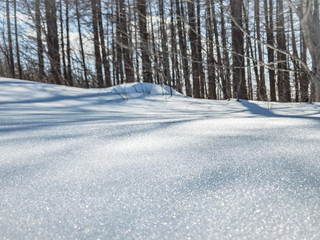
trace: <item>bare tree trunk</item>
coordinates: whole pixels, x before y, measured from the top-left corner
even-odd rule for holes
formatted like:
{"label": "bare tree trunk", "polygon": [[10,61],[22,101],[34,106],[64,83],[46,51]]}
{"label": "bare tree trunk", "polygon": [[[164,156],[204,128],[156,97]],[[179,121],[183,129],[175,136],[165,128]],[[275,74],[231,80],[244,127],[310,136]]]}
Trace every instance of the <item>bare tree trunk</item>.
{"label": "bare tree trunk", "polygon": [[184,34],[186,31],[184,27],[183,21],[184,19],[184,13],[183,9],[180,8],[180,1],[176,0],[176,6],[177,20],[179,43],[181,54],[183,68],[184,82],[185,80],[186,95],[188,96],[192,96],[192,91],[190,81],[190,74],[189,70],[188,61],[187,48]]}
{"label": "bare tree trunk", "polygon": [[58,32],[57,23],[56,8],[56,4],[55,0],[45,0],[46,15],[47,25],[47,39],[48,51],[48,55],[51,65],[51,72],[53,76],[54,81],[58,84],[62,84],[60,59],[59,46]]}
{"label": "bare tree trunk", "polygon": [[[298,53],[296,44],[295,29],[294,30],[293,13],[291,7],[289,11],[290,17],[291,35],[292,48],[293,52],[293,57],[294,55],[297,59],[298,57]],[[294,75],[295,93],[295,101],[298,102],[299,102],[299,82],[298,75],[299,77],[298,70],[298,62],[294,59],[293,58],[294,71]]]}
{"label": "bare tree trunk", "polygon": [[[264,0],[265,20],[266,24],[267,38],[267,44],[272,46],[274,45],[273,26],[273,0],[269,0],[269,9],[268,6],[268,1]],[[274,59],[274,51],[272,48],[268,47],[267,51],[268,51],[269,76],[270,90],[270,100],[272,101],[276,101],[276,93],[275,80]]]}
{"label": "bare tree trunk", "polygon": [[[137,81],[138,82],[140,82],[141,81],[140,72],[139,55],[138,52],[139,47],[138,44],[139,44],[138,39],[138,20],[137,16],[138,12],[136,11],[134,11],[134,34],[135,50],[136,54],[135,55],[135,73]],[[133,1],[134,6],[136,6],[136,0]]]}
{"label": "bare tree trunk", "polygon": [[[286,55],[280,52],[277,53],[278,67],[278,89],[279,101],[290,102],[291,100],[290,84],[289,79],[289,75],[287,69],[287,62]],[[277,42],[278,48],[284,51],[286,51],[286,46],[285,29],[284,22],[283,1],[281,0],[277,0]]]}
{"label": "bare tree trunk", "polygon": [[164,13],[164,9],[163,0],[159,0],[159,7],[160,17],[160,21],[161,27],[160,25],[162,40],[161,38],[162,57],[162,62],[165,81],[168,85],[170,88],[172,85],[172,81],[170,73],[169,61],[168,46],[168,39],[166,30],[165,26]]}
{"label": "bare tree trunk", "polygon": [[69,82],[67,71],[65,57],[64,39],[64,34],[63,17],[62,0],[59,1],[60,13],[60,37],[61,45],[62,61],[63,77],[67,80],[68,84]]}
{"label": "bare tree trunk", "polygon": [[35,16],[36,24],[35,22],[36,27],[37,39],[37,45],[38,63],[38,75],[39,81],[43,81],[43,77],[45,76],[44,68],[43,51],[42,35],[41,18],[40,4],[40,0],[36,0],[35,3]]}
{"label": "bare tree trunk", "polygon": [[[243,33],[238,26],[242,27],[242,0],[231,0],[231,14],[234,20],[232,21],[232,41],[233,53],[233,83],[236,87],[236,95],[237,99],[247,99],[247,92],[245,79],[244,60],[244,48]],[[235,25],[234,21],[237,23]]]}
{"label": "bare tree trunk", "polygon": [[189,25],[190,27],[189,32],[189,36],[191,48],[192,68],[193,88],[193,97],[196,98],[200,98],[201,94],[200,93],[200,70],[198,62],[199,50],[198,40],[196,32],[196,26],[195,11],[195,7],[194,3],[189,1],[188,3],[187,1],[188,7]]}
{"label": "bare tree trunk", "polygon": [[11,30],[10,13],[9,0],[6,0],[6,6],[7,24],[8,37],[9,53],[9,65],[11,76],[11,77],[15,78],[15,68],[14,63],[13,50],[12,41]]}
{"label": "bare tree trunk", "polygon": [[130,54],[129,42],[129,38],[127,22],[127,16],[125,7],[124,0],[119,0],[120,14],[120,25],[122,48],[123,51],[124,65],[126,77],[126,82],[134,82],[133,65],[132,60]]}
{"label": "bare tree trunk", "polygon": [[102,56],[102,60],[104,69],[104,73],[105,81],[103,81],[103,86],[110,87],[111,85],[111,80],[110,67],[109,62],[107,58],[107,51],[105,45],[105,41],[103,24],[102,15],[102,11],[101,0],[98,0],[97,10],[98,14],[98,20],[99,32],[101,48]]}
{"label": "bare tree trunk", "polygon": [[170,0],[170,4],[171,8],[170,7],[171,23],[170,29],[171,31],[171,44],[172,48],[171,61],[173,66],[172,69],[172,74],[173,88],[174,88],[179,92],[181,93],[182,91],[181,82],[181,78],[178,60],[177,46],[176,37],[176,28],[174,22],[174,13],[173,0]]}
{"label": "bare tree trunk", "polygon": [[222,88],[223,98],[226,99],[230,98],[230,96],[228,96],[226,89],[226,83],[225,74],[223,70],[223,67],[221,53],[220,49],[219,36],[217,22],[216,10],[215,5],[215,1],[213,0],[210,1],[211,5],[211,14],[212,18],[214,35],[215,39],[216,48],[218,71],[220,80],[221,78],[221,82]]}
{"label": "bare tree trunk", "polygon": [[69,0],[65,0],[66,8],[66,31],[67,37],[66,35],[67,41],[67,75],[69,77],[67,77],[69,85],[72,86],[73,86],[72,72],[71,67],[71,52],[69,28]]}
{"label": "bare tree trunk", "polygon": [[197,59],[199,71],[199,75],[200,91],[200,98],[205,98],[206,94],[207,95],[205,79],[205,74],[203,70],[202,50],[201,35],[201,27],[200,4],[200,0],[197,0],[197,34],[198,44],[197,42],[198,48],[198,52]]}
{"label": "bare tree trunk", "polygon": [[117,69],[116,67],[118,82],[118,84],[120,84],[124,83],[123,61],[123,54],[121,40],[122,42],[121,32],[121,28],[120,9],[119,2],[120,1],[116,0],[116,22],[117,20],[116,28],[116,43],[115,41],[116,47],[116,61]]}
{"label": "bare tree trunk", "polygon": [[[253,49],[252,42],[250,37],[251,36],[247,35],[246,39],[247,47],[246,45],[247,51],[247,56],[251,58],[252,60],[253,66],[253,70],[257,84],[257,89],[256,94],[257,92],[257,98],[260,100],[258,96],[259,96],[259,92],[260,80],[258,68],[258,63],[256,55],[256,44],[255,47],[255,51],[253,51]],[[245,20],[246,32],[249,34],[250,30],[249,29],[249,13],[245,12],[248,10],[244,10],[245,15]],[[251,84],[250,82],[249,93],[251,90],[252,99],[253,97],[253,89],[251,89],[252,87],[252,81],[250,78]],[[248,66],[250,66],[250,61],[251,60],[247,59]],[[250,94],[248,95],[250,96]],[[250,97],[248,98],[250,99]],[[249,78],[248,79],[249,81]]]}
{"label": "bare tree trunk", "polygon": [[[308,92],[309,86],[309,77],[307,72],[308,70],[302,67],[300,75],[300,98],[302,102],[308,102],[309,100],[309,96]],[[303,33],[301,29],[300,31],[300,52],[301,58],[303,62],[307,63],[307,49],[305,41],[303,37]]]}
{"label": "bare tree trunk", "polygon": [[227,38],[225,24],[225,19],[224,13],[223,0],[220,0],[220,7],[221,25],[221,32],[223,51],[223,65],[225,66],[225,70],[226,90],[226,94],[228,97],[228,98],[232,97],[231,85],[230,78],[231,80],[230,69],[230,62],[229,55],[227,49]]}
{"label": "bare tree trunk", "polygon": [[90,87],[87,74],[87,68],[86,63],[84,50],[82,36],[81,26],[80,19],[79,4],[78,0],[75,0],[76,10],[76,14],[78,29],[79,38],[80,50],[82,61],[82,68],[83,66],[85,81],[87,89],[88,88]]}
{"label": "bare tree trunk", "polygon": [[261,64],[263,61],[262,47],[260,41],[261,41],[260,24],[260,10],[259,1],[257,0],[255,0],[254,3],[255,20],[256,26],[257,35],[258,43],[258,50],[260,66],[260,76],[257,94],[258,96],[258,100],[261,100],[266,101],[267,99],[266,93],[265,78],[264,68],[263,64]]}
{"label": "bare tree trunk", "polygon": [[99,87],[103,87],[104,86],[103,82],[102,65],[100,50],[99,36],[98,25],[97,0],[91,0],[92,12],[92,22],[94,38],[94,46],[95,62],[97,78],[98,85]]}
{"label": "bare tree trunk", "polygon": [[143,78],[143,82],[153,82],[151,64],[149,50],[149,35],[147,31],[146,7],[146,0],[138,0],[137,3],[137,7],[139,19],[140,39],[141,39],[140,44],[142,55],[142,64]]}
{"label": "bare tree trunk", "polygon": [[[151,27],[151,39],[152,53],[154,65],[156,66],[156,69],[153,74],[154,82],[157,84],[166,84],[166,82],[162,82],[165,80],[161,74],[161,80],[160,78],[161,70],[160,52],[159,47],[157,46],[155,37],[155,33],[154,28],[155,30],[154,23],[154,19],[152,14],[150,14],[150,22],[153,23],[150,27]],[[149,4],[149,10],[151,13],[153,6],[152,8],[151,0],[148,0]],[[158,28],[158,33],[160,27],[156,27],[157,30]]]}
{"label": "bare tree trunk", "polygon": [[208,57],[207,55],[208,75],[208,98],[211,99],[217,99],[216,88],[215,63],[215,60],[213,55],[214,51],[213,45],[214,39],[213,41],[212,21],[211,11],[210,11],[212,6],[213,9],[215,7],[211,5],[209,0],[206,0],[206,5],[207,9],[206,14],[207,15],[206,20],[207,41]]}
{"label": "bare tree trunk", "polygon": [[23,78],[22,74],[22,70],[20,58],[20,51],[19,42],[18,33],[17,16],[17,5],[16,7],[17,3],[16,0],[14,0],[14,14],[15,34],[16,49],[16,53],[18,68],[19,78],[21,79]]}

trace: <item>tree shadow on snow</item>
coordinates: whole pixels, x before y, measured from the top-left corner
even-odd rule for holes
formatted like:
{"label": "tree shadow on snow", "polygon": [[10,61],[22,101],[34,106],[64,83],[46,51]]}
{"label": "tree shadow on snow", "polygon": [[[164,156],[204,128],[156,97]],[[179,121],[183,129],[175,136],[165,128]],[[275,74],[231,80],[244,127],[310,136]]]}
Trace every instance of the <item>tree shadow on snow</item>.
{"label": "tree shadow on snow", "polygon": [[243,106],[247,108],[249,112],[255,115],[266,117],[281,118],[287,118],[306,119],[315,120],[319,121],[320,119],[320,117],[316,116],[320,112],[313,113],[315,114],[301,115],[289,115],[277,114],[266,108],[264,108],[255,103],[244,100],[242,100],[241,103]]}

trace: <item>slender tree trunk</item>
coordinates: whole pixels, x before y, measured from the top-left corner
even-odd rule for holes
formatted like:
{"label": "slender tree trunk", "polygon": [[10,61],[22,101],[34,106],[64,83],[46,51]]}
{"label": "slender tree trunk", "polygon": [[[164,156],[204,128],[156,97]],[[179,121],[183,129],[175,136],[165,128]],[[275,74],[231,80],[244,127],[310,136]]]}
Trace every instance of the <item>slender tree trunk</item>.
{"label": "slender tree trunk", "polygon": [[44,67],[43,52],[42,33],[41,19],[40,4],[40,0],[36,0],[35,3],[35,16],[36,24],[35,22],[36,27],[37,41],[37,46],[38,64],[38,75],[39,81],[43,81],[43,77],[45,76]]}
{"label": "slender tree trunk", "polygon": [[105,40],[103,23],[102,16],[102,9],[101,0],[98,0],[98,8],[97,10],[98,14],[98,18],[99,32],[101,48],[102,56],[102,60],[104,69],[104,73],[105,81],[103,81],[103,86],[110,87],[111,85],[111,80],[110,67],[109,62],[107,58],[107,50],[105,44]]}
{"label": "slender tree trunk", "polygon": [[[258,68],[258,63],[256,55],[256,44],[254,51],[253,48],[251,39],[248,35],[246,38],[247,47],[246,45],[247,51],[246,49],[247,55],[247,56],[251,58],[252,60],[253,66],[253,70],[257,84],[257,89],[256,94],[257,92],[257,98],[260,100],[258,97],[259,93],[260,80]],[[248,12],[247,14],[245,9],[245,20],[246,32],[248,33],[250,32],[249,27],[249,19]],[[252,81],[250,78],[251,84],[250,82],[249,93],[251,90],[252,99],[253,97],[253,89],[251,89],[252,87]],[[251,60],[247,59],[248,66],[250,66],[250,61]],[[249,97],[248,97],[249,99],[251,98]],[[250,70],[251,72],[251,69]],[[249,78],[248,79],[249,81]],[[249,95],[250,97],[250,94]]]}
{"label": "slender tree trunk", "polygon": [[196,32],[196,26],[195,11],[195,7],[194,3],[189,1],[190,2],[187,2],[188,6],[189,26],[190,26],[189,33],[190,42],[191,48],[192,68],[193,88],[193,97],[195,98],[199,98],[201,97],[200,90],[200,70],[198,62],[199,50],[198,40]]}
{"label": "slender tree trunk", "polygon": [[[252,46],[251,39],[248,35],[246,38],[246,54],[247,60],[246,58],[247,66],[247,71],[248,91],[248,99],[252,100],[254,96],[253,86],[252,81],[252,71],[251,67],[248,67],[251,65],[250,58],[252,61],[254,66],[253,67],[255,78],[257,81],[258,82],[259,80],[259,76],[257,66],[257,62],[255,57],[254,56]],[[245,8],[244,6],[244,13],[245,17],[244,18],[245,20],[246,32],[249,33],[249,14]],[[246,1],[246,6],[249,6],[249,0]]]}
{"label": "slender tree trunk", "polygon": [[63,75],[64,79],[66,79],[69,84],[69,81],[67,71],[65,57],[64,37],[64,33],[63,18],[63,11],[62,0],[59,1],[60,13],[60,32],[61,40],[60,38],[61,44],[62,62],[63,66],[62,67],[63,71]]}
{"label": "slender tree trunk", "polygon": [[82,62],[82,68],[83,66],[85,81],[87,89],[88,88],[90,87],[87,74],[88,76],[87,70],[86,61],[83,44],[82,33],[81,28],[80,15],[79,8],[79,4],[78,0],[75,0],[76,12],[76,14],[78,29],[79,38],[80,50]]}
{"label": "slender tree trunk", "polygon": [[230,67],[230,63],[229,54],[227,48],[227,38],[225,24],[225,18],[224,13],[223,0],[220,0],[220,7],[221,25],[221,35],[223,50],[223,65],[225,66],[225,70],[226,90],[226,94],[228,97],[228,98],[232,97],[231,85],[230,78],[231,80]]}
{"label": "slender tree trunk", "polygon": [[260,76],[257,94],[258,96],[258,100],[261,100],[266,101],[267,99],[265,82],[265,78],[264,67],[262,63],[263,61],[263,56],[261,43],[260,22],[260,7],[259,0],[254,0],[254,5],[255,19],[257,35],[258,43],[258,51],[260,66]]}
{"label": "slender tree trunk", "polygon": [[219,39],[218,27],[217,20],[216,12],[215,1],[213,0],[210,1],[211,5],[211,14],[212,18],[214,35],[215,39],[216,51],[217,56],[218,74],[221,81],[223,97],[225,99],[231,98],[228,95],[226,89],[226,83],[225,74],[223,70],[223,67],[221,53]]}
{"label": "slender tree trunk", "polygon": [[123,61],[123,54],[121,41],[122,41],[121,32],[121,28],[120,9],[119,2],[120,1],[116,0],[116,14],[117,18],[116,33],[116,43],[117,69],[117,78],[119,78],[119,83],[117,84],[121,84],[124,83]]}
{"label": "slender tree trunk", "polygon": [[57,23],[56,8],[56,4],[55,0],[45,0],[46,15],[47,25],[47,39],[48,51],[48,55],[51,65],[51,71],[54,81],[58,84],[62,84],[61,71],[60,56],[59,47],[58,30]]}
{"label": "slender tree trunk", "polygon": [[16,50],[17,63],[18,67],[19,78],[21,79],[23,78],[22,74],[22,70],[20,58],[20,50],[19,43],[18,32],[17,15],[17,0],[14,0],[14,14],[15,34]]}
{"label": "slender tree trunk", "polygon": [[176,26],[174,23],[174,13],[173,0],[170,0],[170,9],[171,23],[170,27],[171,33],[171,44],[172,48],[171,61],[173,66],[172,69],[172,74],[173,88],[174,88],[179,92],[181,93],[182,91],[181,82],[181,78],[178,60],[177,46],[176,35]]}
{"label": "slender tree trunk", "polygon": [[233,58],[233,83],[236,87],[236,95],[237,99],[247,99],[247,92],[245,79],[244,60],[244,48],[243,33],[238,26],[242,27],[242,0],[231,0],[231,14],[233,18],[232,25],[232,36]]}
{"label": "slender tree trunk", "polygon": [[162,40],[161,38],[162,57],[162,62],[165,81],[168,85],[170,88],[172,85],[172,81],[170,73],[169,59],[168,48],[168,39],[165,25],[164,14],[164,9],[163,0],[159,0],[159,5],[160,21],[160,25]]}
{"label": "slender tree trunk", "polygon": [[124,65],[126,77],[126,82],[134,82],[133,65],[132,59],[130,55],[129,38],[127,22],[127,18],[126,9],[124,2],[124,0],[119,0],[120,14],[120,29],[122,38],[121,38],[123,53],[124,61]]}
{"label": "slender tree trunk", "polygon": [[[155,38],[155,33],[154,28],[155,30],[154,23],[154,19],[152,14],[150,14],[150,21],[154,24],[151,24],[151,43],[152,41],[151,47],[152,45],[153,61],[155,66],[156,71],[154,71],[154,80],[156,84],[166,84],[165,80],[161,74],[161,65],[160,56],[159,49],[161,48],[157,47],[157,46]],[[152,5],[150,0],[149,1],[149,11],[152,12]],[[160,75],[161,75],[161,79],[160,80]],[[158,29],[160,28],[158,27],[157,27]]]}
{"label": "slender tree trunk", "polygon": [[12,41],[11,24],[10,17],[10,13],[9,0],[6,0],[6,6],[7,24],[8,37],[9,53],[9,65],[11,76],[11,77],[15,78],[15,69],[14,62]]}
{"label": "slender tree trunk", "polygon": [[180,0],[176,0],[176,5],[177,23],[178,29],[179,43],[181,54],[183,69],[183,74],[185,83],[186,93],[187,96],[192,96],[192,91],[190,81],[190,75],[188,61],[187,48],[184,33],[186,31],[183,24],[184,16],[184,12],[182,8],[181,10],[180,4]]}
{"label": "slender tree trunk", "polygon": [[[294,57],[298,58],[298,53],[296,44],[295,29],[294,30],[293,13],[291,7],[289,10],[290,17],[291,35],[292,46],[293,54]],[[298,76],[299,78],[298,69],[298,62],[294,59],[293,58],[294,71],[294,75],[295,93],[295,101],[298,102],[299,102],[299,94],[300,96],[299,89],[299,81]]]}
{"label": "slender tree trunk", "polygon": [[[278,66],[278,89],[279,101],[286,102],[290,102],[291,100],[290,84],[289,79],[289,75],[287,69],[287,62],[286,55],[282,53],[278,52],[277,54]],[[285,33],[283,5],[283,1],[281,0],[277,0],[277,44],[279,49],[286,51],[286,42]]]}
{"label": "slender tree trunk", "polygon": [[67,37],[66,35],[67,41],[67,75],[68,76],[67,78],[70,86],[73,86],[72,70],[71,67],[71,49],[70,42],[69,25],[69,0],[65,0],[66,8],[66,31]]}
{"label": "slender tree trunk", "polygon": [[143,78],[143,82],[153,82],[151,64],[149,50],[149,35],[147,31],[146,7],[146,0],[138,0],[137,3],[137,7],[139,19],[140,39],[141,39],[140,44],[142,56],[142,64]]}
{"label": "slender tree trunk", "polygon": [[[274,45],[273,24],[273,0],[269,0],[269,8],[268,5],[268,0],[264,0],[265,19],[266,25],[267,40],[267,44],[272,46]],[[272,48],[268,47],[267,51],[268,55],[268,59],[269,71],[268,69],[269,74],[270,94],[270,100],[272,101],[276,101],[276,93],[275,80],[274,59],[274,51]]]}
{"label": "slender tree trunk", "polygon": [[3,64],[1,58],[0,59],[0,76],[4,77],[4,75],[5,77]]}
{"label": "slender tree trunk", "polygon": [[[300,70],[302,70],[300,74],[300,98],[302,102],[308,102],[309,100],[309,95],[308,91],[309,87],[309,77],[307,72],[308,70],[301,67],[302,69]],[[307,49],[305,41],[303,35],[302,29],[300,29],[300,55],[303,62],[307,63]]]}
{"label": "slender tree trunk", "polygon": [[198,39],[197,48],[198,48],[197,61],[199,70],[199,74],[200,92],[200,98],[205,98],[206,94],[207,95],[205,79],[205,74],[203,70],[202,48],[201,37],[201,21],[200,0],[197,0],[197,23],[197,32],[196,30],[197,36],[197,41]]}
{"label": "slender tree trunk", "polygon": [[[134,49],[136,53],[135,56],[135,73],[137,81],[138,82],[140,82],[141,81],[140,72],[139,53],[138,55],[139,50],[138,33],[138,18],[137,16],[138,12],[136,11],[134,11],[134,37],[135,49]],[[134,6],[136,6],[136,0],[133,1]]]}
{"label": "slender tree trunk", "polygon": [[104,86],[103,82],[102,65],[100,50],[99,33],[98,29],[98,25],[97,0],[91,0],[92,12],[92,22],[94,38],[94,47],[95,61],[97,80],[99,88]]}
{"label": "slender tree trunk", "polygon": [[207,58],[208,72],[208,98],[211,99],[217,99],[216,88],[215,66],[215,60],[213,54],[214,54],[213,41],[214,43],[212,25],[211,7],[212,7],[209,0],[206,0],[206,5],[207,9],[206,14],[207,15],[206,19],[207,43],[208,54]]}

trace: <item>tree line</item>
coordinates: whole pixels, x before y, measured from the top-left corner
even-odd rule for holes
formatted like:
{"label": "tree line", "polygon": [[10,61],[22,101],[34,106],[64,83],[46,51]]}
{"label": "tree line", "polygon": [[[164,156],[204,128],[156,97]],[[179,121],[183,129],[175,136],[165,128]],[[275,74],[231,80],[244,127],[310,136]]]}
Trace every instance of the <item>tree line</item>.
{"label": "tree line", "polygon": [[319,101],[320,77],[320,35],[319,0],[302,0],[298,1],[282,0],[196,0],[192,1],[180,0],[91,0],[87,1],[71,0],[5,0],[0,6],[2,12],[0,46],[0,76],[9,77],[81,87],[108,87],[119,84],[135,82],[148,82],[167,85],[193,98],[224,99],[230,98],[288,102],[293,101]]}

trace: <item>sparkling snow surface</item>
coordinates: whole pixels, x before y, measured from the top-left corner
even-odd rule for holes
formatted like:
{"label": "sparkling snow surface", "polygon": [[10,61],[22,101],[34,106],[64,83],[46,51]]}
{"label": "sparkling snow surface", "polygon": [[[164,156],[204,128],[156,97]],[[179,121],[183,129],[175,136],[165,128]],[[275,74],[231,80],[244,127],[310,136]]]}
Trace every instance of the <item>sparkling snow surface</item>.
{"label": "sparkling snow surface", "polygon": [[316,105],[294,103],[290,104],[226,101],[195,100],[179,95],[168,97],[164,88],[147,85],[127,85],[111,89],[82,89],[1,78],[0,86],[0,239],[276,239],[320,239],[320,107]]}

